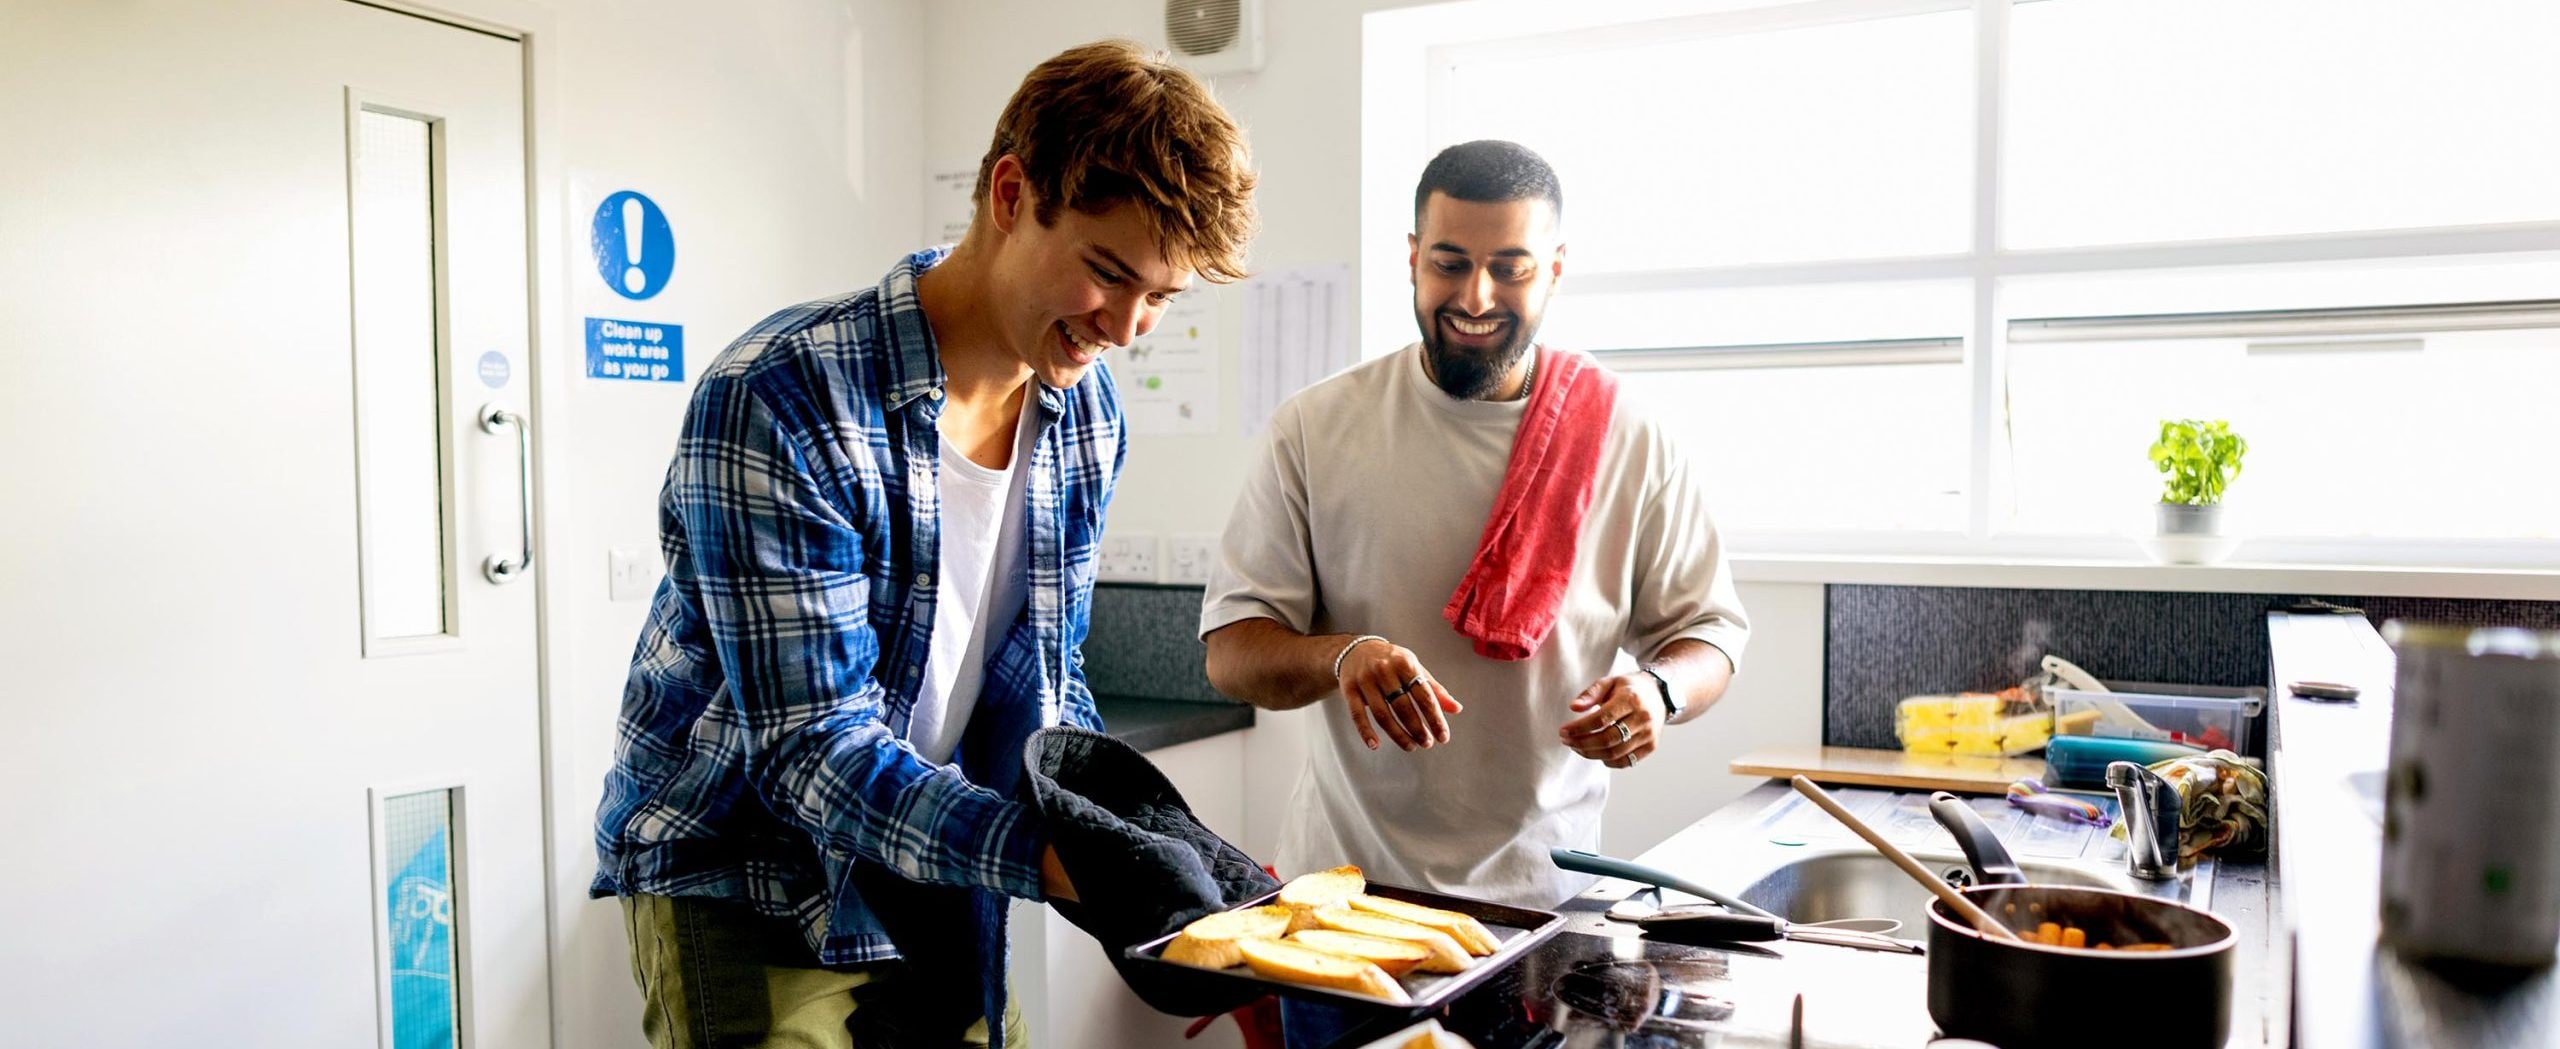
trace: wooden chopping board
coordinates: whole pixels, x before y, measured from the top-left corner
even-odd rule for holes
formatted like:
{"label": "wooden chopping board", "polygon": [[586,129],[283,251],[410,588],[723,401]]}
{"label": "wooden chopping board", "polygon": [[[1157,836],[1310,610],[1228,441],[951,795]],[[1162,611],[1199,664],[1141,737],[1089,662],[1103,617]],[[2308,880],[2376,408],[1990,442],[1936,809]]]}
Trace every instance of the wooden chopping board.
{"label": "wooden chopping board", "polygon": [[1728,768],[1736,774],[1784,778],[1800,774],[1818,783],[2003,795],[2010,783],[2023,778],[2044,778],[2048,767],[2042,757],[1995,757],[1915,754],[1897,749],[1884,749],[1801,745],[1764,748],[1741,755]]}

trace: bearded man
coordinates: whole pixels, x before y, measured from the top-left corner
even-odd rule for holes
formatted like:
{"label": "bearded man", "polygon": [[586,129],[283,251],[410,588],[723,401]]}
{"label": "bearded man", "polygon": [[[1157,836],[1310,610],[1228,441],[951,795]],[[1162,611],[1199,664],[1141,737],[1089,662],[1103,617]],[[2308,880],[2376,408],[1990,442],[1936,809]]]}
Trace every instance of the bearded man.
{"label": "bearded man", "polygon": [[1422,172],[1407,251],[1421,341],[1318,382],[1281,405],[1230,518],[1201,621],[1211,682],[1222,692],[1271,710],[1326,705],[1281,831],[1277,864],[1283,876],[1354,862],[1374,880],[1540,908],[1554,906],[1590,883],[1551,864],[1551,846],[1596,850],[1610,773],[1652,755],[1666,727],[1696,719],[1724,692],[1749,633],[1696,472],[1657,423],[1616,397],[1616,378],[1587,356],[1537,344],[1539,322],[1565,270],[1561,189],[1550,165],[1514,142],[1480,141],[1449,147]]}

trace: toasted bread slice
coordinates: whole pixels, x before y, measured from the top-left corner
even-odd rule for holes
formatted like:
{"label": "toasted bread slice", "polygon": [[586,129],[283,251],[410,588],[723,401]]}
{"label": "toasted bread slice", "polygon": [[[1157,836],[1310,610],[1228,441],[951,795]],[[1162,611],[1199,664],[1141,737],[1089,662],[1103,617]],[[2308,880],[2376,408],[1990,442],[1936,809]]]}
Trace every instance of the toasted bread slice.
{"label": "toasted bread slice", "polygon": [[1430,958],[1430,950],[1419,943],[1385,938],[1361,933],[1345,932],[1319,928],[1290,933],[1287,940],[1326,952],[1365,960],[1377,965],[1391,977],[1401,977]]}
{"label": "toasted bread slice", "polygon": [[1400,986],[1374,963],[1276,939],[1248,938],[1237,942],[1246,964],[1260,977],[1376,997],[1399,1005],[1410,1004],[1410,998]]}
{"label": "toasted bread slice", "polygon": [[1312,911],[1318,908],[1338,905],[1352,896],[1360,894],[1365,890],[1365,877],[1357,866],[1347,865],[1299,876],[1289,881],[1281,889],[1275,902],[1293,911],[1293,920],[1288,931],[1294,932],[1317,927],[1312,917]]}
{"label": "toasted bread slice", "polygon": [[1475,1049],[1474,1045],[1463,1037],[1442,1027],[1436,1020],[1427,1020],[1420,1029],[1400,1045],[1396,1049]]}
{"label": "toasted bread slice", "polygon": [[1240,910],[1213,913],[1189,923],[1164,949],[1161,956],[1164,960],[1213,969],[1223,969],[1245,964],[1236,942],[1246,938],[1277,938],[1285,934],[1293,916],[1287,907],[1265,906]]}
{"label": "toasted bread slice", "polygon": [[1381,915],[1353,910],[1345,905],[1316,909],[1312,914],[1319,927],[1338,931],[1359,933],[1415,943],[1426,948],[1431,954],[1417,967],[1424,973],[1455,973],[1465,970],[1471,959],[1452,937],[1438,930]]}
{"label": "toasted bread slice", "polygon": [[1449,935],[1472,956],[1487,956],[1499,949],[1500,943],[1485,926],[1471,916],[1457,912],[1392,899],[1363,894],[1350,897],[1347,902],[1353,909],[1382,915],[1439,930]]}

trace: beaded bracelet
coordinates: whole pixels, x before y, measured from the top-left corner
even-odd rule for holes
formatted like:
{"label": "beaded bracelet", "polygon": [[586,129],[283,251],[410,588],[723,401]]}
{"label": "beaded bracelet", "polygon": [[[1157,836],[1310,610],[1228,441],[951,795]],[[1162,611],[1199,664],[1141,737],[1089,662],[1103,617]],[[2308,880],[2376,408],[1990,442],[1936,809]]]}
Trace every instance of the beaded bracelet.
{"label": "beaded bracelet", "polygon": [[1333,675],[1338,683],[1341,676],[1341,668],[1351,651],[1361,644],[1372,641],[1385,643],[1387,639],[1381,636],[1364,634],[1353,638],[1337,655],[1333,662]]}

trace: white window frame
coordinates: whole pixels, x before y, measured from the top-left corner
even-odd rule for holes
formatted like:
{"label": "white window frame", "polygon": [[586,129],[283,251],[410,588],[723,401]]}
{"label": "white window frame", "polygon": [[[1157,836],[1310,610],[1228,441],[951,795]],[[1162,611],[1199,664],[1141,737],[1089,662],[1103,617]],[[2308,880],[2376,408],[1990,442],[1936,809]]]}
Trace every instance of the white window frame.
{"label": "white window frame", "polygon": [[[2560,253],[2560,220],[2033,249],[2004,248],[2000,209],[2010,13],[2015,4],[2070,0],[1811,0],[1734,9],[1731,0],[1697,0],[1695,6],[1727,9],[1612,23],[1554,24],[1555,19],[1602,19],[1607,13],[1557,13],[1545,27],[1509,21],[1503,36],[1487,38],[1486,20],[1529,15],[1507,0],[1482,0],[1434,10],[1432,28],[1414,29],[1415,12],[1384,13],[1399,20],[1382,40],[1374,13],[1364,92],[1364,157],[1400,164],[1412,147],[1390,145],[1384,127],[1424,127],[1427,155],[1453,142],[1452,73],[1459,65],[1970,9],[1975,29],[1974,197],[1969,251],[1955,254],[1573,274],[1576,294],[1608,294],[1836,283],[1965,280],[1972,289],[1969,366],[1970,418],[1967,525],[1963,532],[1746,533],[1733,537],[1737,548],[1754,554],[2118,560],[2139,557],[2129,537],[2027,534],[2000,530],[1996,511],[2009,489],[2002,414],[2010,325],[1998,293],[2008,278],[2048,275]],[[2560,568],[2560,541],[2426,538],[2332,539],[2269,536],[2248,538],[2240,553],[2251,562]],[[1867,359],[1855,343],[1762,347],[1701,347],[1689,352],[1693,366],[1770,366],[1788,348],[1816,350],[1790,364],[1907,363],[1945,359],[1904,344],[1937,340],[1881,340]],[[1386,207],[1398,194],[1409,209],[1411,171],[1365,170],[1363,244],[1398,239],[1409,230],[1409,211]],[[1410,323],[1400,273],[1364,277],[1363,331],[1374,334]],[[1678,368],[1681,351],[1650,351],[1625,363]],[[1421,62],[1420,92],[1397,62]],[[1401,49],[1436,31],[1448,41]]]}

